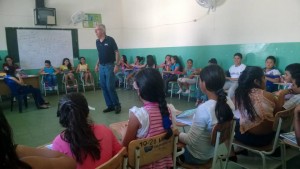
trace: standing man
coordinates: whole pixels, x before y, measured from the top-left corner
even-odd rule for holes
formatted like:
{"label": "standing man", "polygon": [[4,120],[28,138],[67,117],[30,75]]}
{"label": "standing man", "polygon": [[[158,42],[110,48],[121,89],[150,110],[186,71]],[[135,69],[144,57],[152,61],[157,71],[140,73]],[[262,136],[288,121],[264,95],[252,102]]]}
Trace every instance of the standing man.
{"label": "standing man", "polygon": [[117,94],[115,88],[115,74],[118,70],[119,60],[119,53],[117,45],[115,41],[112,37],[106,35],[106,30],[105,25],[101,24],[100,24],[96,26],[95,31],[96,35],[98,39],[96,41],[96,45],[98,52],[98,61],[95,67],[95,71],[99,71],[100,79],[100,84],[103,91],[103,93],[107,107],[107,108],[102,111],[105,113],[115,111],[116,114],[119,114],[121,112],[121,108]]}

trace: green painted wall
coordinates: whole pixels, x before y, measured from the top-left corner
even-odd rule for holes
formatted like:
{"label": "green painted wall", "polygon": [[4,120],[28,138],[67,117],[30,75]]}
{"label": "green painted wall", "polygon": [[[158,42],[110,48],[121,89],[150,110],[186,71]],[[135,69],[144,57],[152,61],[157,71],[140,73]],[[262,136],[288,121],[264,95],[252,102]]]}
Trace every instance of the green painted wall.
{"label": "green painted wall", "polygon": [[[277,66],[282,72],[287,65],[291,63],[300,62],[300,42],[295,42],[291,43],[268,43],[246,44],[220,45],[198,46],[176,47],[148,48],[126,49],[120,49],[120,54],[125,54],[128,58],[129,62],[132,63],[136,55],[146,57],[149,53],[155,56],[158,64],[162,63],[166,54],[177,55],[181,58],[183,64],[185,64],[186,60],[190,58],[194,60],[194,67],[204,67],[208,61],[211,57],[215,57],[218,61],[218,62],[224,69],[228,69],[233,63],[233,53],[239,52],[243,54],[244,58],[243,62],[247,65],[255,65],[259,66],[264,67],[265,58],[270,55],[274,55],[277,59]],[[80,49],[80,56],[85,56],[89,65],[93,70],[98,58],[96,49]],[[0,51],[0,55],[2,59],[0,62],[2,66],[4,58],[7,54],[7,51]],[[39,70],[26,70],[30,74],[36,74]],[[74,60],[74,64],[77,65],[79,60]]]}
{"label": "green painted wall", "polygon": [[242,53],[244,57],[243,62],[247,65],[255,65],[263,67],[265,62],[265,58],[270,55],[274,55],[277,59],[277,66],[282,72],[286,66],[291,63],[300,62],[300,42],[293,43],[270,43],[248,44],[219,45],[199,46],[175,47],[156,48],[124,49],[120,49],[121,53],[132,59],[133,58],[138,55],[146,57],[149,54],[155,55],[158,64],[162,63],[166,54],[177,55],[182,59],[182,63],[185,64],[186,60],[190,58],[194,60],[194,67],[202,67],[206,66],[208,61],[211,57],[215,57],[218,61],[218,62],[224,69],[228,69],[233,63],[233,54],[237,52]]}

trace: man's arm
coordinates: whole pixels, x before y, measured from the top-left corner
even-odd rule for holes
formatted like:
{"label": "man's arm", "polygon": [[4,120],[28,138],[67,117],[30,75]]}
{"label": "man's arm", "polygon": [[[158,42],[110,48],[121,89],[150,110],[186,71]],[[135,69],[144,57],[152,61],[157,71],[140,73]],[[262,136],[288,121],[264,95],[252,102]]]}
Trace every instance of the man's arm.
{"label": "man's arm", "polygon": [[99,70],[99,66],[100,62],[99,61],[99,57],[95,66],[95,72],[98,72]]}
{"label": "man's arm", "polygon": [[114,69],[114,73],[117,73],[119,68],[119,63],[120,65],[119,60],[119,52],[117,49],[115,52],[115,63],[116,61]]}

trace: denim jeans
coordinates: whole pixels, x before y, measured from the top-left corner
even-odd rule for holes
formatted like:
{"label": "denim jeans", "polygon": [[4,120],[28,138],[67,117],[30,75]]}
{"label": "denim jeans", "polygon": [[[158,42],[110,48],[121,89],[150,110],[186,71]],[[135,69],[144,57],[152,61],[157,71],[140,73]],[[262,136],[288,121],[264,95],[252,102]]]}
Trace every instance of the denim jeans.
{"label": "denim jeans", "polygon": [[57,82],[57,80],[56,75],[51,75],[53,74],[49,75],[51,74],[47,75],[44,75],[44,81],[48,86],[46,87],[52,87],[56,86]]}
{"label": "denim jeans", "polygon": [[103,93],[107,107],[113,107],[118,106],[120,105],[119,101],[118,96],[115,89],[115,79],[114,68],[114,64],[108,64],[102,65],[100,64],[99,74],[100,76],[100,83]]}
{"label": "denim jeans", "polygon": [[203,160],[196,158],[191,154],[187,148],[186,148],[184,153],[183,154],[184,158],[184,162],[189,164],[196,165],[204,164],[208,162],[208,160]]}

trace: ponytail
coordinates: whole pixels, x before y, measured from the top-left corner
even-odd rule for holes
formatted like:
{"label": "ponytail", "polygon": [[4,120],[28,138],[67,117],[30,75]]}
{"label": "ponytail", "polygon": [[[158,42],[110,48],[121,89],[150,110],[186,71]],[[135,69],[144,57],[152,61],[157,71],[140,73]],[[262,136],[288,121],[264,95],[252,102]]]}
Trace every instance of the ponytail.
{"label": "ponytail", "polygon": [[218,123],[222,123],[230,120],[233,119],[233,115],[232,111],[230,107],[227,103],[227,95],[224,90],[223,87],[215,92],[218,97],[215,109],[215,114],[218,121]]}
{"label": "ponytail", "polygon": [[170,119],[170,115],[165,98],[161,97],[160,99],[159,97],[159,107],[162,117],[163,126],[167,133],[165,137],[165,139],[169,139],[173,134],[173,132],[171,128],[172,122]]}

